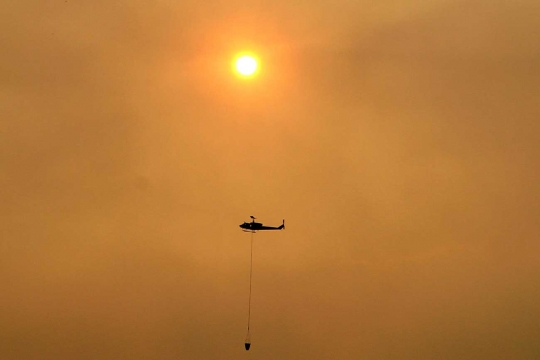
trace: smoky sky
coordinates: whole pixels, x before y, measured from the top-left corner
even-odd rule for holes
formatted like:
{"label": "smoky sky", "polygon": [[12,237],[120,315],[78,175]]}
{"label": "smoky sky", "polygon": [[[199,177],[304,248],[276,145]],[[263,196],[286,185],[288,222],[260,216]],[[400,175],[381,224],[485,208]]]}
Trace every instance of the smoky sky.
{"label": "smoky sky", "polygon": [[[531,359],[540,357],[539,180],[540,54],[538,44],[540,5],[535,1],[379,1],[216,1],[6,1],[0,16],[0,304],[0,358],[5,359],[277,359]],[[250,237],[237,227],[251,215],[276,227],[285,218],[286,230],[254,235],[250,352],[244,350],[249,289]],[[235,53],[250,49],[260,57],[260,75],[247,81],[230,71]]]}

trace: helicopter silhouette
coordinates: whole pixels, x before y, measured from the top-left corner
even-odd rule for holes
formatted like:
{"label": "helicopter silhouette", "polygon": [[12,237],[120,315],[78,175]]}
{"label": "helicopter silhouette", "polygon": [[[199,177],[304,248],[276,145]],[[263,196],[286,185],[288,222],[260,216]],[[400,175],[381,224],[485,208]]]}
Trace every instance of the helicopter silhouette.
{"label": "helicopter silhouette", "polygon": [[255,222],[255,218],[254,216],[250,216],[252,220],[251,222],[245,222],[238,227],[242,228],[244,232],[252,232],[266,230],[281,230],[285,228],[284,221],[284,219],[281,225],[277,227],[265,226],[261,223]]}

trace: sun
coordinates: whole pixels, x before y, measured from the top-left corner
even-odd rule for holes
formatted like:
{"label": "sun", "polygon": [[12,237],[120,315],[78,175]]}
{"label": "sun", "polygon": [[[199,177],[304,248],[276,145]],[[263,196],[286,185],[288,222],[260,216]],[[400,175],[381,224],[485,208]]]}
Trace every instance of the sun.
{"label": "sun", "polygon": [[258,64],[257,60],[254,56],[248,55],[243,55],[236,58],[235,64],[235,68],[238,73],[243,76],[248,77],[253,75],[257,72]]}

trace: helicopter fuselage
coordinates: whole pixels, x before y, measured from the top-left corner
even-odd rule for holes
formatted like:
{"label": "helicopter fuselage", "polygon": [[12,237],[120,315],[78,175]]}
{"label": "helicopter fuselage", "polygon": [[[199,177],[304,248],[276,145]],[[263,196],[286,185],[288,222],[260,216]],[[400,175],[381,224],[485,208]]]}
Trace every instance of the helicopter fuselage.
{"label": "helicopter fuselage", "polygon": [[251,231],[270,230],[280,230],[284,229],[284,220],[281,226],[276,227],[266,226],[265,227],[262,223],[258,223],[253,221],[251,222],[244,222],[243,224],[239,225],[239,227],[245,230]]}

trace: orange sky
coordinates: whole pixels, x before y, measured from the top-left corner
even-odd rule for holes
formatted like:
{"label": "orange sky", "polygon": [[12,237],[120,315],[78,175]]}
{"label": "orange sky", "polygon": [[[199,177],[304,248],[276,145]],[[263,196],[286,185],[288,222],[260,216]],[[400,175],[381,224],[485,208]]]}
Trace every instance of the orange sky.
{"label": "orange sky", "polygon": [[[535,1],[379,1],[270,1],[246,2],[22,0],[3,3],[0,18],[0,261],[0,359],[279,359],[540,359],[540,262],[540,168],[539,121],[540,106],[539,3]],[[256,234],[254,248],[251,351],[244,351],[249,283],[249,236],[237,227],[251,215],[270,225],[287,224],[286,231]],[[260,56],[260,73],[248,82],[231,73],[231,59],[243,50]]]}

